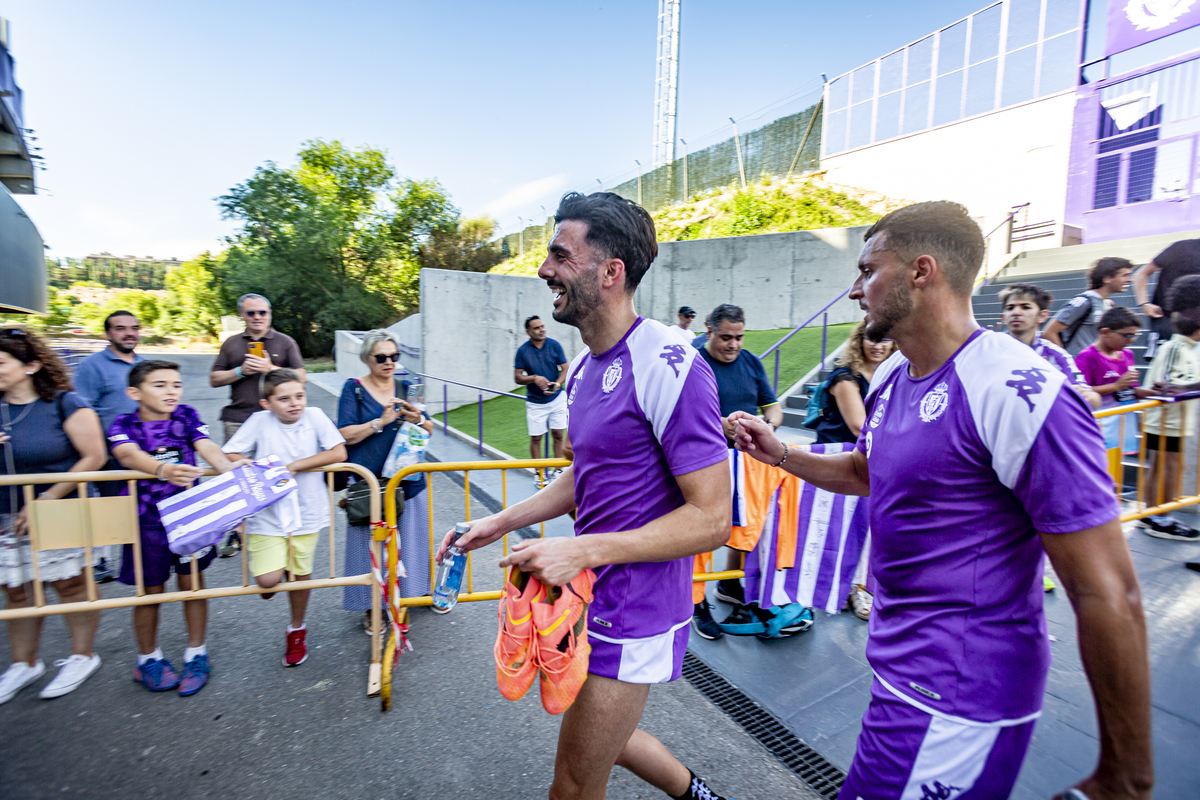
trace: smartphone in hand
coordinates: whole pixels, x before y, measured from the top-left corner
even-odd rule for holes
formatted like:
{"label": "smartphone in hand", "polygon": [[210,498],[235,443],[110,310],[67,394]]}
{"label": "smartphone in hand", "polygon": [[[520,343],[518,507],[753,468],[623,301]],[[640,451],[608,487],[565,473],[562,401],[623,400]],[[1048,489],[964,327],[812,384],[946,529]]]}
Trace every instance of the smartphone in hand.
{"label": "smartphone in hand", "polygon": [[265,358],[264,346],[262,342],[250,342],[248,346],[248,354],[261,358]]}

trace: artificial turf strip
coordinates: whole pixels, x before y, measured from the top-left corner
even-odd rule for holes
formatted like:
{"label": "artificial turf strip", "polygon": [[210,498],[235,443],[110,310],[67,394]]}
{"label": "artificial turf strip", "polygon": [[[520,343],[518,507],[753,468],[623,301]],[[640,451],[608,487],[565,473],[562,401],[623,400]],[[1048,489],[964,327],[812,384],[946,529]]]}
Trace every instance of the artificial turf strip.
{"label": "artificial turf strip", "polygon": [[[488,398],[485,394],[484,406],[484,439],[485,443],[517,458],[529,458],[529,438],[526,425],[524,401],[504,396]],[[821,327],[802,329],[780,349],[779,391],[784,391],[811,369],[819,360],[821,349]],[[478,403],[473,403],[450,411],[449,422],[451,427],[478,438]],[[755,355],[763,352],[787,333],[790,329],[747,331],[743,346]],[[848,337],[852,324],[829,325],[827,341],[827,352],[832,352]],[[763,362],[769,381],[773,379],[774,359],[773,354]],[[495,387],[523,395],[524,388]],[[437,402],[430,402],[431,410],[441,420]]]}

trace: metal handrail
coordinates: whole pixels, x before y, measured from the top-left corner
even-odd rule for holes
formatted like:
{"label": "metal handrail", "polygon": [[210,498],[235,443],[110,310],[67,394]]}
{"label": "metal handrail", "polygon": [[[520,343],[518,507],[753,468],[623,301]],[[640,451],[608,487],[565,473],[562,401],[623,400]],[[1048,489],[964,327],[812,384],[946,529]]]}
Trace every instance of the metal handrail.
{"label": "metal handrail", "polygon": [[773,390],[777,393],[778,389],[780,354],[780,347],[802,329],[814,322],[817,317],[824,315],[821,364],[824,365],[826,346],[827,312],[832,306],[845,297],[854,285],[844,290],[836,297],[828,303],[802,324],[793,329],[759,356],[761,361],[774,352],[775,358],[774,367]]}
{"label": "metal handrail", "polygon": [[[484,427],[483,396],[482,392],[488,392],[496,395],[510,397],[525,401],[526,396],[510,392],[498,390],[424,373],[417,372],[413,373],[425,379],[441,381],[443,385],[443,435],[448,437],[450,427],[448,423],[448,393],[446,384],[452,384],[474,389],[480,392],[477,399],[478,450],[480,455],[484,455],[484,440],[483,431]],[[548,455],[550,435],[546,435],[545,448]]]}
{"label": "metal handrail", "polygon": [[489,392],[494,394],[507,396],[525,400],[525,396],[501,390],[497,390],[468,383],[462,382],[424,373],[417,372],[413,373],[424,378],[440,381],[444,383],[453,384],[481,391]]}

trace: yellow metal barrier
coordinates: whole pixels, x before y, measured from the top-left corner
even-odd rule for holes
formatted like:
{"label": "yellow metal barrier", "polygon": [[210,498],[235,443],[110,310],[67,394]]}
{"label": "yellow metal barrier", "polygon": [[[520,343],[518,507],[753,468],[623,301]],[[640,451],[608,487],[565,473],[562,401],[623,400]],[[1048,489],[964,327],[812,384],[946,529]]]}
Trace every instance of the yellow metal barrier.
{"label": "yellow metal barrier", "polygon": [[[397,544],[398,519],[396,514],[395,491],[405,476],[421,473],[463,472],[465,521],[471,521],[470,500],[470,472],[501,470],[501,508],[507,508],[507,470],[532,468],[542,479],[548,469],[568,467],[572,462],[564,459],[523,459],[479,462],[424,462],[404,468],[389,479],[384,496],[384,510],[385,526],[375,536],[387,542],[387,585],[384,605],[392,610],[393,617],[401,618],[407,608],[432,605],[432,595],[407,598],[394,597],[394,579],[399,559]],[[390,705],[390,678],[397,650],[396,632],[393,628],[383,656],[381,697],[384,712]],[[467,554],[466,590],[458,595],[458,602],[496,601],[503,597],[503,589],[475,591],[473,584],[472,555]],[[427,486],[428,515],[430,544],[430,583],[432,588],[436,571],[433,557],[442,538],[436,534],[431,486]],[[708,581],[741,578],[745,573],[740,570],[695,574],[695,581]],[[508,554],[508,534],[502,537],[503,553]],[[545,534],[544,522],[541,527],[541,535]]]}
{"label": "yellow metal barrier", "polygon": [[[1101,422],[1106,419],[1119,418],[1117,448],[1109,448],[1109,466],[1118,495],[1123,487],[1125,445],[1129,415],[1141,413],[1142,422],[1138,431],[1138,446],[1136,496],[1130,509],[1122,513],[1120,518],[1122,523],[1166,513],[1200,503],[1200,468],[1196,469],[1196,479],[1193,494],[1183,495],[1183,477],[1188,465],[1184,442],[1189,438],[1194,439],[1195,467],[1200,467],[1200,437],[1188,419],[1199,400],[1190,399],[1179,402],[1164,402],[1156,400],[1146,400],[1097,411],[1093,415]],[[1175,427],[1179,432],[1179,445],[1177,458],[1154,456],[1148,445],[1146,428],[1148,424],[1159,432],[1148,434],[1157,437],[1156,453],[1166,452],[1166,443],[1168,427]],[[1152,469],[1147,464],[1153,460]]]}
{"label": "yellow metal barrier", "polygon": [[[351,472],[374,488],[369,515],[376,526],[382,519],[377,478],[365,468],[352,463],[338,463],[314,470],[328,473],[327,480],[331,511],[329,532],[330,560],[329,578],[284,582],[269,589],[250,584],[247,547],[242,548],[242,585],[199,589],[197,561],[192,560],[193,590],[147,594],[143,584],[140,528],[138,523],[136,480],[155,480],[153,475],[129,470],[41,474],[0,475],[0,486],[24,486],[32,561],[34,601],[34,606],[0,610],[0,621],[194,600],[302,590],[365,585],[372,587],[372,629],[371,660],[368,677],[368,697],[380,693],[382,656],[381,591],[372,574],[338,577],[336,573],[336,507],[333,501],[333,472]],[[66,548],[83,548],[88,601],[47,605],[40,575],[38,552]],[[135,564],[136,594],[132,597],[101,599],[94,576],[92,548],[101,546],[131,544]],[[69,482],[78,484],[78,498],[39,501],[33,497],[33,485]],[[118,497],[88,497],[88,484],[119,480],[128,482],[129,495]],[[379,544],[373,541],[372,548],[378,562]],[[205,475],[216,475],[214,470],[206,470]]]}

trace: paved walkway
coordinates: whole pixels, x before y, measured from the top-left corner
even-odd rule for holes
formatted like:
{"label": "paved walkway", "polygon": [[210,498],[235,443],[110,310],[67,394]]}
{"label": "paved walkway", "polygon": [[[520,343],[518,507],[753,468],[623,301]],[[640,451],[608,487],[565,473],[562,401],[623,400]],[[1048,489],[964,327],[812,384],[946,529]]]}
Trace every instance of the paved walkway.
{"label": "paved walkway", "polygon": [[[53,701],[39,701],[36,691],[49,677],[0,708],[0,796],[8,800],[78,796],[93,798],[302,798],[544,798],[551,777],[558,721],[541,710],[536,687],[521,702],[509,703],[496,691],[491,650],[496,625],[494,604],[464,604],[442,618],[422,608],[412,612],[413,652],[400,657],[395,674],[393,710],[381,715],[378,700],[365,698],[369,644],[355,612],[342,611],[338,589],[315,593],[308,612],[310,659],[295,670],[282,667],[287,600],[243,597],[211,601],[208,643],[213,663],[212,684],[193,698],[150,694],[130,680],[135,653],[128,611],[106,612],[102,619],[96,647],[104,661],[98,673],[75,693]],[[652,690],[643,725],[698,773],[712,778],[716,787],[738,798],[808,798],[815,797],[769,753],[684,680]],[[213,424],[228,391],[207,388],[208,356],[184,356],[186,397]],[[433,481],[435,519],[439,528],[463,517],[463,489],[445,476]],[[172,604],[161,611],[160,642],[167,656],[178,665],[186,642],[180,606]],[[615,769],[607,795],[615,800],[663,796],[625,771]],[[69,653],[62,618],[47,621],[41,655],[48,663]],[[476,586],[499,585],[498,553],[486,551],[475,559]],[[218,560],[208,573],[210,586],[240,583],[239,559]],[[337,398],[314,389],[310,402],[333,414]],[[110,598],[131,593],[119,584],[105,584],[101,591]],[[327,539],[322,541],[315,563],[328,565]],[[0,666],[9,664],[7,640],[0,643]]]}

